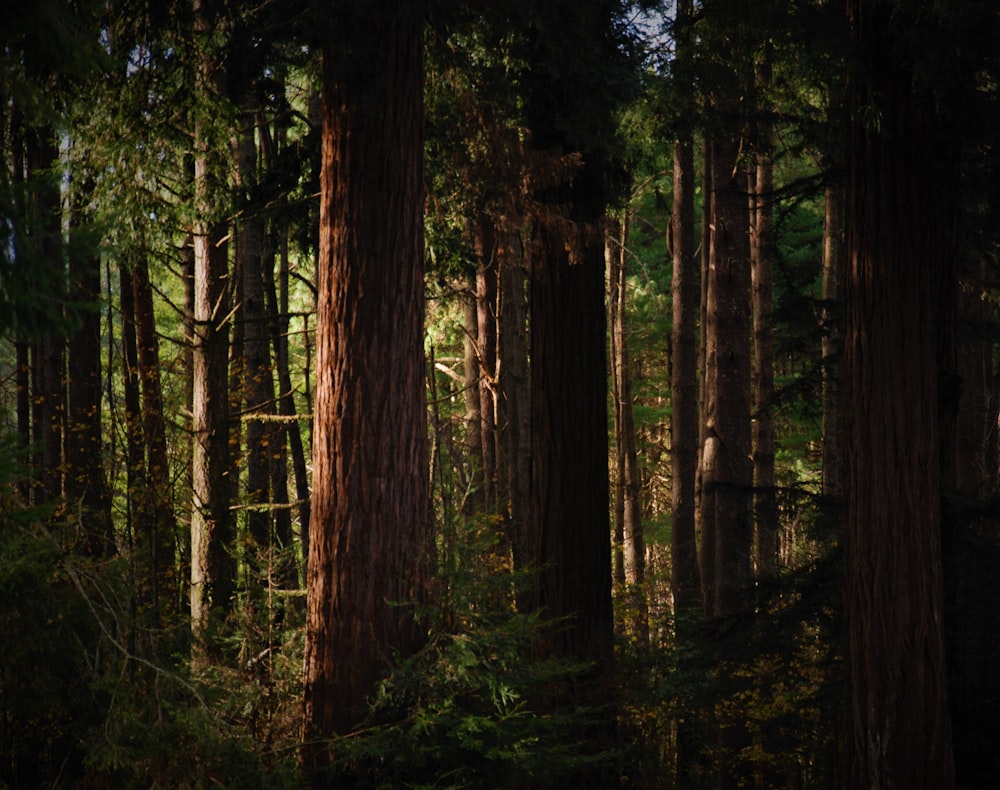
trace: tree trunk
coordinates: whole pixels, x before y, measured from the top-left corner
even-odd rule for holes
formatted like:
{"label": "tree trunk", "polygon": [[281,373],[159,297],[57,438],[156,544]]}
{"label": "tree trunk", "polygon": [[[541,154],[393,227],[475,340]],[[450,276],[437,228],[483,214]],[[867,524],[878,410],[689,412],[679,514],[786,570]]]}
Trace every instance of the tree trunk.
{"label": "tree trunk", "polygon": [[469,461],[469,490],[463,503],[463,515],[468,516],[483,512],[485,505],[485,483],[482,460],[482,402],[480,396],[480,382],[481,376],[479,344],[479,324],[476,291],[477,273],[470,267],[467,278],[467,289],[462,298],[464,337],[463,341],[464,363],[464,387],[463,396],[465,408],[466,444]]}
{"label": "tree trunk", "polygon": [[528,507],[531,473],[531,453],[530,378],[528,345],[527,254],[522,238],[522,228],[508,216],[500,220],[498,255],[499,259],[498,350],[499,363],[497,376],[499,433],[502,483],[500,487],[507,510],[507,539],[513,553],[514,567],[521,567],[523,558],[518,555],[528,524]]}
{"label": "tree trunk", "polygon": [[730,615],[740,610],[750,573],[751,538],[750,495],[752,481],[749,390],[750,386],[750,286],[749,213],[746,198],[746,173],[736,167],[741,152],[739,139],[713,140],[712,226],[707,296],[704,439],[702,454],[702,501],[703,539],[713,543],[714,559],[712,593],[705,601],[707,613],[716,617]]}
{"label": "tree trunk", "polygon": [[70,256],[71,299],[78,305],[77,326],[69,338],[67,351],[68,395],[65,448],[66,490],[68,517],[78,519],[85,542],[84,551],[91,556],[110,556],[116,551],[111,518],[111,502],[102,461],[102,397],[100,260],[98,255],[77,254]]}
{"label": "tree trunk", "polygon": [[480,426],[481,438],[480,442],[484,506],[492,513],[498,508],[497,487],[498,476],[497,459],[496,377],[497,371],[497,298],[498,276],[497,241],[492,219],[481,215],[476,224],[476,246],[479,260],[476,273],[477,341],[480,375],[478,381]]}
{"label": "tree trunk", "polygon": [[253,201],[257,185],[258,154],[255,136],[256,120],[252,94],[243,98],[238,131],[234,147],[238,188],[245,199],[237,212],[235,266],[242,285],[239,303],[242,332],[241,389],[243,394],[246,450],[245,461],[245,495],[248,508],[246,522],[251,544],[247,558],[254,577],[250,584],[269,586],[275,561],[271,501],[271,459],[279,440],[275,430],[276,422],[268,419],[275,414],[274,388],[264,282],[264,221]]}
{"label": "tree trunk", "polygon": [[[705,599],[706,614],[725,623],[748,607],[747,595],[751,571],[752,528],[751,511],[752,470],[751,455],[750,370],[750,306],[751,285],[747,175],[740,163],[742,141],[738,137],[711,140],[712,178],[711,244],[706,300],[707,304],[704,433],[701,503],[703,558],[712,555],[712,575]],[[719,718],[719,787],[741,787],[748,774],[741,761],[742,750],[749,744],[744,722],[729,715]],[[725,657],[717,651],[718,670],[727,681]],[[724,117],[735,117],[732,106],[726,103]]]}
{"label": "tree trunk", "polygon": [[[195,171],[194,175],[196,219],[192,234],[194,246],[194,269],[192,407],[193,452],[192,461],[191,562],[191,618],[194,641],[193,658],[198,665],[218,658],[220,649],[212,631],[229,606],[235,587],[235,562],[232,554],[234,531],[229,498],[231,465],[228,360],[228,263],[226,226],[212,218],[215,198],[212,188],[221,166],[206,137],[205,120],[199,117],[195,123]],[[207,97],[218,93],[220,74],[210,63],[202,63],[198,73],[199,90]],[[202,0],[195,0],[195,26],[203,34],[210,24],[202,8]]]}
{"label": "tree trunk", "polygon": [[404,659],[421,645],[424,629],[415,607],[426,601],[431,546],[423,350],[422,15],[418,6],[339,2],[334,13],[345,20],[352,43],[348,57],[335,41],[324,51],[323,144],[312,509],[306,633],[303,760],[322,787],[331,756],[321,739],[348,732],[363,720],[367,700],[395,654]]}
{"label": "tree trunk", "polygon": [[[64,494],[64,443],[66,409],[65,340],[59,330],[49,326],[35,342],[32,355],[32,434],[37,448],[36,479],[36,503],[55,504]],[[43,268],[37,280],[39,289],[56,305],[61,305],[65,297],[65,269],[61,247],[61,211],[59,190],[54,181],[47,183],[48,175],[46,171],[58,161],[58,151],[51,141],[52,135],[47,129],[30,131],[26,136],[27,180],[37,182],[34,197],[40,222],[33,230],[41,237],[35,251],[43,257],[37,264]],[[46,320],[61,322],[64,318],[59,308],[51,308],[60,311]]]}
{"label": "tree trunk", "polygon": [[695,327],[701,304],[700,269],[695,244],[694,208],[694,168],[693,147],[689,137],[674,144],[673,206],[671,219],[672,259],[672,284],[671,451],[672,481],[671,496],[672,518],[671,551],[672,573],[671,586],[676,614],[691,613],[700,607],[701,597],[695,527],[699,429],[698,341]]}
{"label": "tree trunk", "polygon": [[[752,455],[754,494],[754,519],[757,571],[759,576],[772,577],[778,568],[779,523],[775,483],[774,389],[773,298],[772,272],[775,255],[775,238],[773,222],[773,166],[770,159],[773,154],[773,132],[768,121],[758,123],[759,137],[754,189],[751,194],[752,230],[751,238],[752,322],[753,350],[752,384],[753,400]],[[757,67],[758,88],[766,92],[771,82],[771,65],[766,53]],[[760,108],[760,112],[766,116],[768,108]]]}
{"label": "tree trunk", "polygon": [[[634,608],[634,629],[639,639],[644,642],[648,639],[648,609],[645,590],[645,545],[642,526],[640,493],[641,486],[632,398],[632,376],[628,341],[626,264],[628,244],[629,220],[627,209],[620,227],[620,237],[612,248],[610,258],[610,285],[609,289],[611,352],[617,468],[619,472],[616,488],[620,503],[624,580],[630,589],[630,598]],[[620,508],[616,502],[616,516]]]}
{"label": "tree trunk", "polygon": [[150,531],[151,572],[154,608],[159,614],[168,616],[179,611],[181,594],[176,566],[176,552],[177,546],[166,436],[166,427],[160,371],[159,342],[156,330],[152,288],[149,280],[148,259],[143,255],[137,258],[131,278],[134,295],[139,374],[142,390],[142,432],[145,450],[147,484],[146,495],[149,501],[148,523]]}
{"label": "tree trunk", "polygon": [[943,94],[922,93],[918,75],[928,54],[911,47],[911,40],[932,41],[940,21],[903,3],[850,0],[847,11],[860,60],[851,74],[851,115],[846,214],[848,262],[845,284],[844,406],[846,522],[845,541],[845,668],[847,692],[846,786],[854,788],[949,788],[955,786],[944,660],[941,493],[945,464],[941,447],[947,443],[957,397],[954,381],[954,297],[959,142],[951,113],[939,103]]}
{"label": "tree trunk", "polygon": [[308,533],[311,514],[311,503],[305,451],[302,439],[301,424],[296,407],[290,372],[288,345],[289,320],[288,287],[288,263],[287,235],[283,230],[280,245],[279,263],[280,293],[272,277],[265,285],[271,305],[272,343],[279,384],[278,413],[284,420],[285,431],[291,455],[297,504],[299,515],[303,586],[307,577],[308,545]]}
{"label": "tree trunk", "polygon": [[822,348],[823,370],[822,389],[823,417],[823,495],[832,503],[840,503],[843,493],[843,439],[840,423],[839,382],[843,332],[842,298],[841,291],[845,268],[844,223],[844,197],[842,180],[837,179],[825,189],[822,291],[823,306],[822,315]]}

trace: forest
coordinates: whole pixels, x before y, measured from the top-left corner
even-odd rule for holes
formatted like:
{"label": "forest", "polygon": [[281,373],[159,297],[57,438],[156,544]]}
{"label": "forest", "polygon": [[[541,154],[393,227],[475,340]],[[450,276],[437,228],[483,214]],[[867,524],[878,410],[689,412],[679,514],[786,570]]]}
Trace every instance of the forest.
{"label": "forest", "polygon": [[1000,7],[990,0],[40,0],[3,6],[0,101],[0,788],[986,788],[1000,783],[1000,455]]}

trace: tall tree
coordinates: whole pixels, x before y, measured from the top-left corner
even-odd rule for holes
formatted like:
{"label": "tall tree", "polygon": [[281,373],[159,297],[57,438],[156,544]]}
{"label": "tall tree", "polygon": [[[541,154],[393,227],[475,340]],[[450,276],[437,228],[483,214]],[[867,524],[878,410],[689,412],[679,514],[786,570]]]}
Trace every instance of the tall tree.
{"label": "tall tree", "polygon": [[323,138],[312,517],[310,535],[302,759],[323,784],[322,770],[331,759],[323,739],[348,731],[363,720],[366,700],[394,654],[405,657],[421,644],[423,631],[418,608],[426,597],[430,524],[423,369],[422,5],[339,1],[333,8],[339,25],[324,51]]}
{"label": "tall tree", "polygon": [[[697,329],[701,303],[700,262],[695,243],[695,175],[692,133],[689,124],[681,123],[673,149],[673,199],[669,234],[672,260],[671,397],[671,465],[672,475],[671,498],[672,525],[671,542],[672,589],[675,611],[679,613],[694,611],[700,606],[701,597],[695,525],[699,430],[699,351]],[[690,49],[693,6],[691,0],[678,2],[675,35],[677,45],[674,72],[678,95],[691,101]]]}
{"label": "tall tree", "polygon": [[941,486],[946,465],[941,446],[948,441],[955,408],[954,316],[959,145],[955,99],[962,89],[947,45],[950,10],[934,4],[851,0],[846,6],[857,55],[851,74],[846,226],[848,262],[845,284],[844,404],[846,524],[845,534],[846,782],[849,787],[950,788],[954,783],[943,639],[942,524]]}
{"label": "tall tree", "polygon": [[770,108],[766,106],[772,78],[771,45],[766,41],[756,66],[756,89],[762,97],[757,110],[759,118],[756,124],[757,150],[755,171],[752,176],[751,205],[752,344],[753,352],[752,377],[753,416],[752,431],[752,456],[754,484],[754,528],[757,570],[759,575],[771,576],[777,568],[779,527],[775,483],[773,292],[773,271],[775,254],[773,154],[774,144]]}
{"label": "tall tree", "polygon": [[[609,106],[596,107],[587,127],[572,129],[567,120],[577,115],[582,97],[597,87],[586,83],[587,64],[573,65],[575,54],[587,51],[609,57],[615,43],[610,31],[612,4],[600,1],[584,4],[553,4],[531,21],[532,75],[527,82],[526,112],[535,151],[541,156],[534,197],[538,206],[533,229],[533,251],[530,280],[531,440],[532,468],[525,558],[536,577],[525,605],[555,618],[573,618],[553,636],[555,654],[609,662],[612,650],[611,568],[609,511],[603,235],[600,226],[606,205],[607,151],[581,136],[602,128],[608,117]],[[556,81],[559,65],[569,65],[571,70]],[[558,27],[563,33],[556,39],[549,34]]]}
{"label": "tall tree", "polygon": [[[213,149],[210,120],[203,111],[196,117],[194,135],[195,225],[192,232],[194,251],[192,410],[193,450],[192,463],[191,548],[191,616],[195,645],[194,657],[200,662],[218,653],[218,645],[213,643],[213,627],[228,607],[235,588],[234,527],[229,494],[231,467],[228,362],[229,343],[228,234],[215,201],[219,199],[223,171],[219,152]],[[201,46],[196,74],[197,93],[204,102],[219,101],[223,94],[221,69],[208,45],[208,36],[215,23],[202,0],[194,0],[196,38]]]}
{"label": "tall tree", "polygon": [[628,339],[627,298],[627,269],[629,222],[629,212],[626,207],[621,223],[609,221],[605,245],[607,257],[610,352],[616,468],[615,485],[615,527],[616,541],[620,532],[622,556],[622,582],[629,586],[631,603],[635,606],[634,627],[641,640],[648,638],[648,608],[643,587],[645,583],[645,544],[642,525],[640,494],[641,484],[633,407],[631,359]]}

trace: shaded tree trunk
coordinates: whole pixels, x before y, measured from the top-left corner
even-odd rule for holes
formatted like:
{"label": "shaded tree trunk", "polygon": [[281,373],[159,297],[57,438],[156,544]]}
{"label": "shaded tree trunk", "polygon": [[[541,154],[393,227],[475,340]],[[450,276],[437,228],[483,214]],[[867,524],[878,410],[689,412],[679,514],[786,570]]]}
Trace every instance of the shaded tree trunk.
{"label": "shaded tree trunk", "polygon": [[[55,504],[64,494],[64,440],[66,416],[65,338],[61,334],[61,327],[48,327],[34,342],[31,355],[32,433],[36,448],[36,503]],[[32,230],[38,237],[34,252],[42,257],[38,262],[37,288],[55,305],[61,305],[66,297],[65,268],[62,252],[60,195],[55,181],[46,171],[58,161],[58,153],[49,130],[29,130],[26,136],[27,181],[34,182],[32,192],[39,223]],[[58,315],[50,316],[47,321],[62,323],[65,317],[60,309]]]}
{"label": "shaded tree trunk", "polygon": [[[930,55],[908,42],[934,40],[941,20],[901,2],[848,1],[848,17],[860,59],[851,73],[851,115],[846,214],[848,261],[845,283],[844,405],[846,522],[845,559],[846,786],[854,788],[951,788],[954,782],[943,638],[942,525],[941,491],[947,464],[941,449],[948,444],[957,396],[954,383],[954,296],[959,143],[952,115],[935,87],[932,95],[916,76]],[[942,73],[943,84],[957,91],[953,74]]]}
{"label": "shaded tree trunk", "polygon": [[67,351],[68,395],[65,448],[66,491],[68,515],[79,520],[85,543],[84,552],[92,556],[111,556],[115,550],[111,516],[111,502],[102,460],[102,422],[101,301],[100,259],[95,255],[77,254],[70,256],[71,299],[77,304],[77,326],[69,338]]}
{"label": "shaded tree trunk", "polygon": [[270,304],[272,344],[279,389],[277,410],[281,418],[291,457],[299,519],[302,560],[302,582],[304,586],[307,573],[309,524],[311,516],[311,505],[306,454],[302,439],[301,421],[298,417],[290,371],[288,335],[290,329],[288,292],[289,268],[287,232],[282,230],[279,246],[279,284],[276,284],[273,277],[264,282]]}
{"label": "shaded tree trunk", "polygon": [[422,15],[419,6],[341,2],[335,8],[352,43],[349,58],[335,41],[324,52],[323,141],[312,516],[310,540],[302,759],[318,786],[326,786],[331,754],[321,739],[349,731],[364,719],[367,699],[394,656],[406,657],[421,645],[424,629],[415,607],[427,597],[430,526],[423,353]]}
{"label": "shaded tree trunk", "polygon": [[144,255],[136,259],[131,278],[134,295],[139,374],[142,390],[142,427],[146,464],[146,496],[149,501],[148,523],[150,532],[151,576],[153,586],[153,603],[155,611],[162,615],[168,616],[179,611],[181,594],[176,566],[177,543],[167,448],[166,427],[160,371],[159,342],[156,329],[152,287],[149,278],[148,261]]}
{"label": "shaded tree trunk", "polygon": [[497,411],[501,502],[506,503],[507,539],[514,554],[514,565],[519,568],[523,558],[517,556],[520,536],[524,536],[528,519],[528,502],[531,473],[531,455],[530,376],[528,347],[527,256],[522,239],[522,228],[508,216],[500,220],[498,229],[499,297],[497,312],[498,332]]}
{"label": "shaded tree trunk", "polygon": [[269,585],[276,558],[271,503],[271,461],[279,441],[275,421],[267,419],[275,414],[274,380],[272,368],[264,278],[264,221],[255,202],[257,186],[258,154],[255,136],[256,122],[252,92],[243,98],[238,131],[234,147],[238,188],[245,199],[237,211],[235,265],[242,287],[239,300],[242,337],[240,373],[243,397],[246,447],[245,462],[245,478],[247,513],[246,522],[251,543],[248,560],[255,578],[250,580],[251,585]]}
{"label": "shaded tree trunk", "polygon": [[[699,413],[698,341],[696,327],[701,301],[701,269],[695,247],[694,202],[694,160],[692,143],[689,137],[675,142],[673,168],[673,205],[671,219],[672,273],[671,460],[672,476],[671,499],[672,518],[671,551],[672,576],[671,583],[675,613],[681,614],[699,609],[701,598],[696,539],[696,481],[698,473]],[[690,14],[689,2],[685,13]]]}
{"label": "shaded tree trunk", "polygon": [[[751,538],[750,495],[752,481],[750,421],[750,283],[749,215],[746,197],[746,173],[737,167],[740,145],[739,139],[712,140],[713,183],[712,196],[712,227],[707,292],[704,439],[702,451],[702,506],[703,540],[714,548],[713,567],[703,569],[703,574],[712,573],[705,602],[706,612],[714,617],[730,615],[741,609],[745,587],[750,577]],[[712,550],[706,546],[702,553],[706,558]]]}

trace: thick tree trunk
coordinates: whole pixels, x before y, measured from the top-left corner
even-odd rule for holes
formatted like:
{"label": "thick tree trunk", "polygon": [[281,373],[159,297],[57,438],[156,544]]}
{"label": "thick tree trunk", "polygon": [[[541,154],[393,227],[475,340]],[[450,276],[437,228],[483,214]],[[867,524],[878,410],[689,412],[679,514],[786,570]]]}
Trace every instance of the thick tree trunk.
{"label": "thick tree trunk", "polygon": [[[36,502],[54,505],[64,494],[64,440],[66,416],[65,338],[51,328],[35,341],[31,354],[32,374],[32,432],[37,454],[36,471]],[[65,268],[61,246],[61,211],[58,187],[52,182],[46,182],[48,168],[58,161],[58,152],[51,140],[54,136],[46,129],[28,132],[26,144],[28,182],[37,180],[35,210],[40,218],[39,226],[33,230],[40,238],[36,250],[44,256],[37,287],[55,304],[61,304],[65,296]],[[61,313],[49,320],[62,320]]]}
{"label": "thick tree trunk", "polygon": [[740,153],[739,140],[712,141],[713,180],[712,201],[712,226],[707,295],[704,438],[702,453],[702,501],[703,539],[714,544],[713,582],[705,602],[707,614],[724,617],[740,610],[750,573],[751,545],[750,494],[752,481],[750,421],[750,285],[749,214],[746,198],[745,172],[736,168]]}
{"label": "thick tree trunk", "polygon": [[918,74],[928,53],[909,48],[911,40],[933,41],[938,21],[903,4],[849,0],[848,16],[861,60],[851,74],[851,118],[847,194],[847,267],[845,290],[844,406],[846,523],[845,540],[845,668],[847,692],[846,786],[854,788],[951,788],[954,782],[943,638],[942,523],[941,493],[946,464],[941,447],[947,446],[957,399],[954,382],[954,297],[959,139],[939,93],[922,93]]}
{"label": "thick tree trunk", "polygon": [[69,338],[67,351],[68,395],[65,447],[66,492],[68,516],[79,521],[85,542],[84,552],[92,556],[109,556],[116,552],[111,517],[111,502],[102,461],[102,389],[100,283],[100,259],[89,255],[84,258],[70,256],[71,298],[79,305],[76,331]]}
{"label": "thick tree trunk", "polygon": [[318,786],[331,756],[322,739],[352,730],[365,717],[366,701],[395,654],[405,658],[421,645],[424,629],[416,610],[427,598],[430,522],[423,349],[422,16],[418,6],[339,2],[335,10],[352,42],[349,58],[334,41],[325,52],[315,419],[305,672],[303,763],[315,771]]}
{"label": "thick tree trunk", "polygon": [[[752,530],[751,507],[752,474],[751,449],[750,377],[751,346],[750,342],[751,282],[747,173],[739,165],[742,145],[739,137],[711,141],[713,167],[710,255],[707,289],[704,432],[701,505],[703,558],[712,557],[711,578],[706,588],[705,607],[707,616],[726,621],[748,607],[747,595],[751,573]],[[730,716],[719,719],[719,787],[740,787],[746,780],[747,769],[741,766],[740,755],[749,742],[743,721]],[[717,655],[720,673],[727,673],[722,654]]]}

